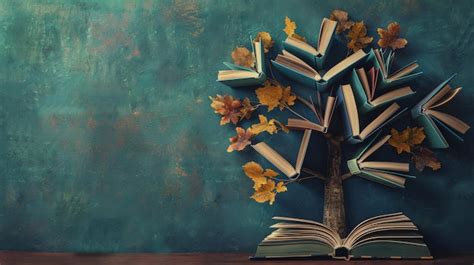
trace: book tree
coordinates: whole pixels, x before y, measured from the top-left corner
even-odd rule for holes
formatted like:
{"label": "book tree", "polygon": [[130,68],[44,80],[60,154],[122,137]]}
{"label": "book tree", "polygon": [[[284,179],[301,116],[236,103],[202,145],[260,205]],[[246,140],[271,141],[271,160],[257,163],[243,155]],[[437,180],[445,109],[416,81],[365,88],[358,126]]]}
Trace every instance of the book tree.
{"label": "book tree", "polygon": [[[296,33],[297,24],[286,16],[284,32],[288,35],[283,44],[284,49],[274,58],[265,58],[274,45],[274,41],[268,32],[259,32],[251,42],[251,48],[237,47],[230,53],[234,63],[225,63],[228,69],[219,71],[217,81],[231,87],[255,87],[255,101],[249,98],[237,99],[230,95],[217,95],[211,98],[211,107],[221,116],[220,125],[235,125],[236,135],[231,138],[227,152],[242,151],[250,146],[279,170],[265,169],[256,162],[250,161],[243,165],[243,171],[253,182],[254,194],[250,197],[257,202],[273,204],[278,194],[287,191],[289,184],[313,178],[324,180],[324,203],[323,224],[302,219],[279,217],[274,218],[284,222],[271,227],[279,229],[263,240],[257,251],[256,257],[276,257],[328,255],[334,257],[426,258],[431,256],[415,226],[407,217],[400,213],[371,218],[347,235],[345,218],[343,181],[350,176],[358,176],[392,188],[404,188],[406,178],[415,178],[408,174],[410,164],[392,161],[374,161],[370,159],[377,150],[387,145],[393,147],[399,155],[405,152],[411,154],[411,161],[417,170],[422,171],[427,167],[434,171],[442,166],[431,149],[449,147],[444,135],[449,134],[462,140],[462,136],[470,127],[457,118],[442,111],[442,107],[451,101],[460,92],[461,88],[452,89],[449,84],[454,76],[444,81],[415,106],[403,107],[401,101],[415,93],[408,83],[422,74],[416,61],[395,71],[391,70],[396,51],[406,47],[408,41],[400,36],[400,26],[397,22],[390,23],[386,29],[378,28],[377,32],[380,37],[372,49],[373,37],[368,37],[365,22],[352,22],[345,11],[335,9],[329,18],[322,21],[316,47],[309,44],[305,38]],[[303,130],[303,134],[295,166],[291,165],[285,158],[264,142],[256,142],[255,137],[261,134],[289,133],[290,130]],[[302,167],[311,135],[321,134],[327,142],[327,167],[325,175]],[[408,127],[401,131],[392,128],[388,135],[381,134],[382,129],[402,115],[411,117],[418,123],[417,127]],[[273,74],[276,70],[290,82],[298,82],[313,91],[311,96],[306,98],[295,93],[290,86],[284,86]],[[334,60],[332,49],[338,33],[346,41],[347,55],[329,68],[328,60]],[[271,111],[289,111],[293,117],[288,119],[286,123],[265,116],[261,108]],[[361,149],[348,161],[342,161],[342,146],[356,143]],[[339,112],[342,118],[340,126],[330,126],[335,112]],[[294,107],[298,103],[309,110],[311,117],[297,112]],[[257,122],[247,128],[240,127],[239,123],[245,119],[251,120],[258,118]],[[346,254],[338,254],[339,248],[345,248]],[[314,243],[312,249],[306,249],[308,242]],[[297,245],[306,240],[307,245]],[[393,253],[385,249],[395,249]]]}

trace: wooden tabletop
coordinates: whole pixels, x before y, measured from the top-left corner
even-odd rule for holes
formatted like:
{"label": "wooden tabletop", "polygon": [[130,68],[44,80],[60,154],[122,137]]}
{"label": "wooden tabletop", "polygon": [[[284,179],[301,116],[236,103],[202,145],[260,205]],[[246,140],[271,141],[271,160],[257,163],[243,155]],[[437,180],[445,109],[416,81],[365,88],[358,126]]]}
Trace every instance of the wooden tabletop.
{"label": "wooden tabletop", "polygon": [[77,265],[81,264],[94,265],[134,265],[181,264],[212,264],[220,265],[233,264],[253,264],[257,265],[276,264],[299,264],[303,265],[312,264],[342,264],[346,265],[361,264],[398,265],[403,264],[416,265],[414,264],[429,265],[433,264],[440,265],[474,265],[474,256],[470,256],[443,258],[422,261],[418,260],[413,260],[409,261],[405,260],[352,260],[347,262],[340,260],[262,260],[256,261],[248,260],[249,254],[241,253],[184,253],[162,254],[85,254],[63,253],[41,253],[4,251],[0,253],[0,265],[28,265],[32,264],[39,265]]}

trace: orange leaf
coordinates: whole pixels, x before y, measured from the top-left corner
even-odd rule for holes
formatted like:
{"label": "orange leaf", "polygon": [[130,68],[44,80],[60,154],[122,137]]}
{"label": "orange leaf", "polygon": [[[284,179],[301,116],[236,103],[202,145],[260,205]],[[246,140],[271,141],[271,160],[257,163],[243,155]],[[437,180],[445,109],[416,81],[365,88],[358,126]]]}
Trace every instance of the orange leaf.
{"label": "orange leaf", "polygon": [[330,16],[330,20],[337,21],[336,33],[339,34],[345,32],[345,31],[350,29],[354,24],[354,22],[349,20],[348,13],[342,10],[333,10]]}
{"label": "orange leaf", "polygon": [[354,52],[355,52],[363,48],[364,48],[372,42],[373,38],[374,37],[368,37],[367,34],[367,29],[363,21],[359,22],[356,22],[351,28],[347,35],[347,36],[350,40],[346,46]]}
{"label": "orange leaf", "polygon": [[400,26],[397,22],[393,22],[388,25],[387,30],[380,28],[377,29],[378,35],[379,33],[380,38],[377,43],[381,48],[385,48],[389,47],[393,50],[404,48],[408,42],[407,40],[403,38],[399,38],[400,34]]}
{"label": "orange leaf", "polygon": [[426,136],[424,132],[424,128],[420,128],[416,127],[412,128],[408,127],[401,132],[399,132],[395,129],[391,129],[391,137],[388,142],[389,144],[397,149],[397,153],[400,154],[403,152],[411,153],[413,147],[422,143]]}
{"label": "orange leaf", "polygon": [[264,48],[264,52],[266,53],[273,47],[274,43],[274,42],[271,36],[268,32],[259,32],[255,38],[255,41],[261,40],[263,43]]}
{"label": "orange leaf", "polygon": [[255,92],[256,92],[257,97],[259,100],[260,104],[265,105],[268,107],[268,111],[272,110],[280,104],[280,99],[282,98],[283,94],[283,90],[281,87],[272,85],[269,81],[266,81],[263,87],[258,88]]}
{"label": "orange leaf", "polygon": [[236,129],[237,135],[229,139],[230,143],[231,143],[227,149],[227,152],[231,152],[235,150],[238,151],[245,149],[245,147],[251,144],[250,140],[253,135],[253,134],[250,129],[246,130],[240,127],[236,127]]}
{"label": "orange leaf", "polygon": [[252,67],[254,63],[254,58],[252,52],[250,52],[247,48],[243,47],[237,47],[232,51],[231,56],[235,64],[246,67]]}
{"label": "orange leaf", "polygon": [[297,27],[295,22],[291,20],[287,15],[285,18],[285,28],[283,30],[287,35],[288,36],[292,36],[294,34]]}
{"label": "orange leaf", "polygon": [[282,97],[280,101],[279,106],[280,110],[282,110],[286,107],[284,106],[291,106],[295,104],[296,96],[291,94],[291,87],[289,86],[283,89]]}
{"label": "orange leaf", "polygon": [[214,98],[210,97],[208,98],[212,101],[210,106],[214,109],[214,112],[222,116],[221,118],[220,125],[224,125],[230,122],[236,124],[241,118],[241,114],[240,109],[242,108],[242,104],[239,99],[235,99],[231,96],[227,95],[222,96],[217,94]]}

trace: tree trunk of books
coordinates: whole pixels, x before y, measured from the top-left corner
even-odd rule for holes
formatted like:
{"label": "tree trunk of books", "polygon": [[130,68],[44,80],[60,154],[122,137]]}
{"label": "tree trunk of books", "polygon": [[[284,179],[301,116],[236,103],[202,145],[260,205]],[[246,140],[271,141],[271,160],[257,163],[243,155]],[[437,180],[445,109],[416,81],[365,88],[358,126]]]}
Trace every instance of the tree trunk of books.
{"label": "tree trunk of books", "polygon": [[336,137],[328,137],[327,141],[328,145],[328,150],[327,179],[325,183],[324,206],[324,213],[323,222],[328,226],[339,234],[343,239],[345,235],[345,220],[344,197],[342,181],[343,182],[340,172],[341,158],[341,140]]}

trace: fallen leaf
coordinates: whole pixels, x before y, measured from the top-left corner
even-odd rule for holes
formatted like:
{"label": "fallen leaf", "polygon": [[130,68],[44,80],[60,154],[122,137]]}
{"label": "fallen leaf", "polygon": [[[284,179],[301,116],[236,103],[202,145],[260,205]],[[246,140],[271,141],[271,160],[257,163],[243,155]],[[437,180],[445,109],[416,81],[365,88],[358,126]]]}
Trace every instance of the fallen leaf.
{"label": "fallen leaf", "polygon": [[420,128],[416,127],[412,128],[408,127],[401,132],[396,131],[398,130],[392,128],[390,132],[391,132],[391,137],[388,142],[388,144],[396,148],[398,154],[401,154],[403,152],[411,153],[413,147],[422,143],[426,136],[424,132],[424,128],[420,127]]}
{"label": "fallen leaf", "polygon": [[363,21],[359,22],[356,22],[351,28],[347,35],[347,36],[350,40],[346,46],[354,52],[355,52],[363,48],[364,48],[372,42],[373,38],[374,37],[368,37],[367,34],[367,29]]}
{"label": "fallen leaf", "polygon": [[246,67],[252,67],[254,63],[254,58],[252,52],[250,52],[247,48],[243,47],[237,47],[232,51],[231,56],[235,64]]}
{"label": "fallen leaf", "polygon": [[227,152],[238,151],[245,149],[245,147],[251,144],[250,140],[253,135],[252,131],[249,129],[246,130],[240,127],[236,127],[236,129],[237,135],[229,139],[230,143],[231,143],[227,149]]}
{"label": "fallen leaf", "polygon": [[425,167],[430,167],[431,169],[435,171],[440,169],[441,168],[441,164],[440,162],[435,155],[435,153],[431,150],[425,147],[419,146],[418,146],[414,148],[412,159],[413,163],[414,161],[415,166],[418,171],[423,171]]}
{"label": "fallen leaf", "polygon": [[295,104],[296,96],[291,94],[291,87],[289,86],[285,88],[284,88],[282,93],[282,97],[279,103],[279,107],[281,111],[282,110],[286,107],[284,106],[291,106]]}
{"label": "fallen leaf", "polygon": [[285,133],[289,133],[289,131],[288,127],[283,124],[280,122],[276,120],[274,120],[274,123],[278,126],[280,130],[284,131]]}
{"label": "fallen leaf", "polygon": [[264,203],[268,201],[271,206],[274,203],[276,195],[275,188],[275,182],[272,180],[267,180],[267,183],[260,186],[254,193],[251,197],[253,199],[257,202],[260,203]]}
{"label": "fallen leaf", "polygon": [[255,38],[255,41],[261,40],[263,42],[264,50],[265,53],[268,53],[269,49],[273,48],[274,42],[271,36],[268,32],[259,32]]}
{"label": "fallen leaf", "polygon": [[379,34],[380,38],[377,43],[381,48],[385,48],[389,47],[393,49],[394,50],[404,48],[408,42],[407,40],[403,38],[399,38],[400,34],[400,26],[397,22],[393,22],[388,25],[387,30],[380,28],[377,29],[377,33]]}
{"label": "fallen leaf", "polygon": [[222,96],[217,94],[216,97],[208,97],[212,101],[210,106],[214,109],[214,112],[221,115],[220,125],[224,125],[230,122],[235,124],[241,119],[242,115],[241,111],[242,107],[242,103],[238,99],[234,99],[232,96],[226,95]]}
{"label": "fallen leaf", "polygon": [[257,97],[259,100],[260,104],[264,105],[268,107],[268,111],[272,110],[280,104],[280,99],[282,98],[283,94],[283,90],[281,87],[273,85],[268,81],[266,81],[263,87],[258,88],[255,92],[256,92]]}
{"label": "fallen leaf", "polygon": [[257,135],[263,132],[267,132],[270,134],[276,133],[278,129],[275,124],[275,119],[271,119],[269,122],[268,120],[265,116],[260,114],[258,117],[259,117],[259,123],[257,124],[253,124],[251,127],[251,132],[255,135]]}
{"label": "fallen leaf", "polygon": [[241,102],[242,104],[242,108],[240,108],[241,120],[243,118],[250,119],[254,110],[255,110],[255,107],[251,105],[250,100],[249,98],[243,98],[245,99]]}
{"label": "fallen leaf", "polygon": [[350,29],[354,24],[354,22],[349,20],[348,14],[346,11],[340,10],[333,10],[330,16],[330,20],[337,21],[336,33],[339,34],[345,32],[345,31]]}
{"label": "fallen leaf", "polygon": [[278,173],[271,169],[267,169],[263,170],[263,168],[257,163],[253,161],[246,163],[243,167],[244,172],[249,178],[253,180],[254,184],[253,188],[257,191],[260,187],[260,186],[267,183],[267,178],[273,178],[279,175]]}
{"label": "fallen leaf", "polygon": [[283,184],[285,183],[281,181],[279,182],[278,183],[276,187],[276,192],[278,193],[285,192],[287,191],[287,187]]}
{"label": "fallen leaf", "polygon": [[287,35],[291,37],[294,34],[297,27],[295,22],[291,20],[287,15],[285,18],[285,28],[283,30]]}

